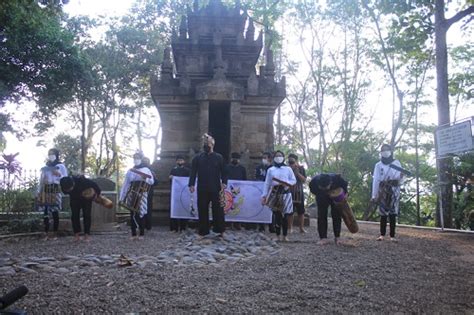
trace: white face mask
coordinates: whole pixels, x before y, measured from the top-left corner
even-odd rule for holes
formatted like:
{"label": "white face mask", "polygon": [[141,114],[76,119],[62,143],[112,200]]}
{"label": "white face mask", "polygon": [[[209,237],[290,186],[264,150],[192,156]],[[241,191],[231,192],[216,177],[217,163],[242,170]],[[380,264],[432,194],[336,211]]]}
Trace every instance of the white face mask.
{"label": "white face mask", "polygon": [[52,162],[56,160],[56,156],[54,155],[48,155],[48,161]]}
{"label": "white face mask", "polygon": [[279,164],[283,163],[284,159],[284,157],[283,157],[278,156],[274,158],[275,163]]}
{"label": "white face mask", "polygon": [[387,158],[391,156],[391,151],[381,151],[380,155],[382,156],[380,157]]}
{"label": "white face mask", "polygon": [[140,159],[134,159],[134,165],[137,166],[141,164],[142,160]]}
{"label": "white face mask", "polygon": [[263,165],[267,165],[268,164],[268,160],[266,159],[262,159],[262,163]]}

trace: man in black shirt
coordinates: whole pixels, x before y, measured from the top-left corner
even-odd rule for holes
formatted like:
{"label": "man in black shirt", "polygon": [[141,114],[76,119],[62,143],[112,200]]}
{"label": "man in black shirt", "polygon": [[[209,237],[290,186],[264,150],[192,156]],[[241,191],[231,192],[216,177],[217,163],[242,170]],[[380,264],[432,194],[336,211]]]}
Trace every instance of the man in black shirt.
{"label": "man in black shirt", "polygon": [[[172,183],[172,179],[174,176],[181,177],[189,177],[190,173],[190,169],[188,167],[184,166],[185,162],[184,157],[179,155],[176,158],[176,166],[171,169],[169,177],[171,183]],[[174,232],[182,231],[186,230],[187,224],[187,220],[185,219],[172,219],[170,216],[170,230]]]}
{"label": "man in black shirt", "polygon": [[76,242],[80,240],[80,234],[81,230],[80,221],[80,210],[82,209],[83,213],[84,235],[84,240],[89,241],[91,222],[91,211],[93,198],[86,197],[85,191],[91,188],[95,191],[95,196],[100,195],[101,191],[98,185],[93,181],[82,176],[68,176],[60,178],[60,186],[64,194],[70,194],[71,220]]}
{"label": "man in black shirt", "polygon": [[342,188],[345,194],[347,194],[348,184],[339,174],[328,173],[330,174],[323,173],[314,177],[311,181],[309,185],[310,190],[316,197],[318,212],[318,217],[317,221],[318,227],[318,231],[320,239],[319,244],[322,245],[327,244],[327,224],[328,208],[331,204],[331,213],[333,224],[333,230],[336,244],[337,244],[340,236],[341,228],[341,213],[335,210],[334,203],[328,193],[332,190],[339,188]]}
{"label": "man in black shirt", "polygon": [[199,235],[204,236],[209,234],[209,202],[212,202],[213,232],[223,235],[225,227],[224,211],[220,204],[220,193],[221,189],[225,189],[227,183],[227,179],[225,175],[224,162],[222,155],[213,151],[215,140],[210,136],[206,134],[203,137],[203,152],[199,153],[193,158],[190,177],[188,186],[189,186],[190,193],[194,193],[195,188],[196,176],[198,177],[197,187],[197,191],[199,230]]}

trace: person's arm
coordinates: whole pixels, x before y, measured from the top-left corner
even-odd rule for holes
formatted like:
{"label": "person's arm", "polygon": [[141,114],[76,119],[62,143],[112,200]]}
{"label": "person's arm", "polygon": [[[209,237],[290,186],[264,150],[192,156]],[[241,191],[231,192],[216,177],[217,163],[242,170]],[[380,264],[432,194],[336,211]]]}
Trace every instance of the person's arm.
{"label": "person's arm", "polygon": [[306,172],[305,173],[305,168],[302,166],[300,166],[300,171],[301,179],[304,183],[307,179]]}
{"label": "person's arm", "polygon": [[130,175],[131,177],[130,171],[127,171],[126,176],[125,174],[124,182],[123,182],[120,194],[120,198],[118,198],[122,201],[124,200],[130,184]]}
{"label": "person's arm", "polygon": [[64,164],[63,165],[62,163],[57,165],[59,169],[60,174],[60,178],[68,176],[68,173],[66,168]]}
{"label": "person's arm", "polygon": [[341,175],[337,175],[338,181],[338,186],[339,186],[343,189],[346,194],[348,193],[348,183],[344,178],[343,179]]}
{"label": "person's arm", "polygon": [[308,186],[309,186],[310,190],[311,193],[316,194],[317,190],[317,176],[316,176],[314,177],[313,177]]}
{"label": "person's arm", "polygon": [[96,193],[96,195],[100,195],[101,194],[101,190],[99,186],[93,181],[89,179],[86,179],[88,183],[88,186],[92,188],[93,188]]}
{"label": "person's arm", "polygon": [[198,169],[198,156],[195,156],[192,161],[191,167],[189,180],[188,185],[190,187],[194,187],[195,185],[196,177]]}
{"label": "person's arm", "polygon": [[262,198],[266,198],[271,187],[272,179],[271,169],[268,169],[266,175],[263,187],[262,196],[261,196]]}
{"label": "person's arm", "polygon": [[380,180],[380,175],[379,170],[378,163],[377,163],[374,168],[373,180],[372,187],[372,199],[376,199],[378,195],[378,192]]}
{"label": "person's arm", "polygon": [[[392,179],[401,181],[400,180],[402,179],[403,175],[401,172],[394,169],[390,169],[392,170],[392,174],[394,174],[393,178]],[[392,164],[401,168],[401,162],[400,164],[399,160],[394,160],[392,163]]]}
{"label": "person's arm", "polygon": [[287,173],[287,183],[291,185],[295,185],[297,182],[297,180],[293,171],[289,166],[287,169],[288,170]]}
{"label": "person's arm", "polygon": [[223,185],[227,185],[228,180],[228,176],[226,168],[224,164],[224,161],[222,156],[220,156],[219,166],[220,170],[221,177],[221,181]]}

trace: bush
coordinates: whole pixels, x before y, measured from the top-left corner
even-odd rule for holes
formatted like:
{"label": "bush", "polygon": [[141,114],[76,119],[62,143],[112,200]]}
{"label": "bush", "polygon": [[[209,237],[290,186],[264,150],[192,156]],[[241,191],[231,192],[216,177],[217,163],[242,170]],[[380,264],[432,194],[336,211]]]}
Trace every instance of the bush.
{"label": "bush", "polygon": [[2,228],[2,233],[6,234],[13,233],[26,233],[42,231],[43,227],[43,223],[40,216],[31,216],[23,219],[14,219],[9,221],[7,225]]}

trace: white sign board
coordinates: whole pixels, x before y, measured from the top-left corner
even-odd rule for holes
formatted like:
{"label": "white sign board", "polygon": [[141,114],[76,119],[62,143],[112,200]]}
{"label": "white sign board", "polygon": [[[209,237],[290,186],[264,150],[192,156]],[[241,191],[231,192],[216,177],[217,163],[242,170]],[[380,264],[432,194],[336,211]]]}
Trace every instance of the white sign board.
{"label": "white sign board", "polygon": [[[261,198],[263,187],[263,182],[255,181],[243,181],[229,180],[225,193],[226,203],[224,210],[226,223],[227,222],[271,223],[272,212],[268,207],[261,205]],[[172,181],[171,198],[171,218],[180,219],[198,219],[197,196],[196,189],[192,196],[188,188],[189,177],[178,177],[174,176]],[[209,209],[210,217],[213,212]]]}
{"label": "white sign board", "polygon": [[461,123],[455,124],[451,126],[437,130],[436,133],[437,157],[441,157],[445,156],[449,154],[457,154],[470,151],[474,149],[473,139],[470,121],[466,121]]}

